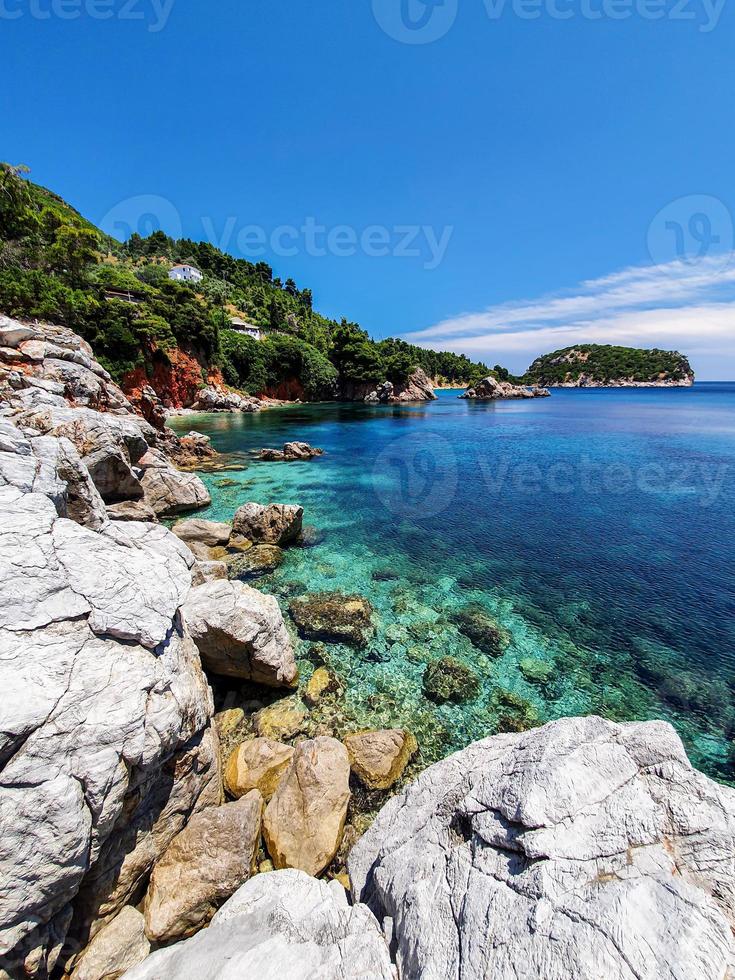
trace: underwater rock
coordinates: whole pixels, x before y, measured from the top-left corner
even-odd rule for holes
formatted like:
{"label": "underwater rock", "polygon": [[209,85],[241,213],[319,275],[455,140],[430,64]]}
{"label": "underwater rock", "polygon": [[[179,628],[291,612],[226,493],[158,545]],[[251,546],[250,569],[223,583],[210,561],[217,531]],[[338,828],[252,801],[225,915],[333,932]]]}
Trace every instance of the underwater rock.
{"label": "underwater rock", "polygon": [[412,733],[402,730],[383,730],[358,732],[344,737],[343,742],[348,751],[352,771],[366,788],[376,790],[388,789],[399,779],[410,759],[418,749],[418,744]]}
{"label": "underwater rock", "polygon": [[274,545],[257,545],[244,552],[227,558],[226,563],[228,570],[228,575],[230,579],[246,580],[261,577],[272,572],[282,564],[284,556],[282,549]]}
{"label": "underwater rock", "polygon": [[249,731],[249,723],[243,707],[233,707],[217,712],[214,717],[214,721],[223,759],[228,757],[232,747],[242,741]]}
{"label": "underwater rock", "polygon": [[497,688],[493,694],[492,702],[498,713],[498,731],[503,732],[522,732],[538,726],[540,721],[536,708],[530,701],[515,693],[502,688]]}
{"label": "underwater rock", "polygon": [[431,662],[427,665],[423,678],[423,689],[426,696],[430,699],[439,703],[450,701],[460,703],[475,699],[479,692],[479,679],[475,673],[450,655]]}
{"label": "underwater rock", "polygon": [[296,540],[302,531],[303,510],[300,506],[284,504],[272,504],[265,506],[250,502],[243,505],[236,511],[233,520],[233,532],[255,543],[278,545],[286,545]]}
{"label": "underwater rock", "polygon": [[297,747],[288,769],[281,779],[275,793],[266,809],[263,830],[266,846],[276,868],[298,868],[316,877],[328,866],[337,852],[342,838],[350,796],[349,783],[350,764],[346,748],[338,740],[328,737],[320,737],[300,743]]}
{"label": "underwater rock", "polygon": [[329,694],[339,694],[342,690],[342,684],[336,674],[324,666],[319,666],[312,675],[307,684],[304,694],[305,701],[310,705],[315,705],[325,696]]}
{"label": "underwater rock", "polygon": [[155,865],[145,899],[144,910],[147,937],[154,942],[168,942],[190,936],[207,924],[220,906],[255,872],[263,809],[263,798],[256,789],[237,801],[208,809],[192,816],[187,825],[173,840],[164,854]]}
{"label": "underwater rock", "polygon": [[307,549],[315,547],[323,542],[326,536],[324,531],[311,525],[304,526],[300,535],[295,544],[299,547]]}
{"label": "underwater rock", "polygon": [[732,843],[735,833],[735,792],[694,771],[674,730],[662,721],[618,725],[593,717],[562,719],[528,733],[496,736],[480,741],[434,765],[386,805],[348,857],[354,900],[367,903],[380,922],[391,916],[398,970],[405,980],[554,978],[558,980],[645,978],[660,980],[721,980],[735,957],[732,918],[735,872]]}
{"label": "underwater rock", "polygon": [[253,726],[255,731],[259,736],[278,740],[291,738],[304,731],[308,711],[298,697],[292,696],[278,701],[258,711],[253,717]]}
{"label": "underwater rock", "polygon": [[477,648],[490,656],[495,657],[502,655],[510,640],[508,634],[484,608],[477,604],[469,604],[451,615],[450,620],[462,634],[466,636]]}
{"label": "underwater rock", "polygon": [[349,595],[339,592],[307,594],[292,601],[288,609],[302,636],[309,639],[321,639],[333,642],[342,642],[356,646],[364,646],[372,627],[372,605],[360,595]]}
{"label": "underwater rock", "polygon": [[519,663],[519,668],[520,672],[527,681],[542,687],[547,685],[554,678],[555,670],[553,664],[531,657],[522,659]]}
{"label": "underwater rock", "polygon": [[288,767],[294,752],[294,748],[269,738],[260,737],[242,743],[230,754],[224,773],[224,788],[230,796],[237,799],[254,789],[258,790],[267,802],[273,795],[282,776]]}

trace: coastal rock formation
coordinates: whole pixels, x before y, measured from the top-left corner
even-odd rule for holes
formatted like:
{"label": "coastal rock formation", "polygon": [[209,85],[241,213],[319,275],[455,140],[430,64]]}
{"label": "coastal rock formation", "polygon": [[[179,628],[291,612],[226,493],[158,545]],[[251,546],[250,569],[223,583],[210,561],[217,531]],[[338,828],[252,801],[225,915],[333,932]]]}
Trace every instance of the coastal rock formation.
{"label": "coastal rock formation", "polygon": [[548,397],[551,393],[544,388],[536,386],[528,387],[521,385],[516,385],[506,381],[500,381],[492,376],[488,376],[463,393],[459,397],[464,399],[485,400],[508,399],[518,399],[542,397]]}
{"label": "coastal rock formation", "polygon": [[276,599],[257,591],[238,581],[213,580],[190,590],[183,607],[185,620],[206,668],[215,674],[246,679],[274,687],[293,685],[298,676],[293,649]]}
{"label": "coastal rock formation", "polygon": [[400,730],[380,730],[360,732],[346,736],[343,741],[348,751],[352,771],[367,789],[382,790],[389,788],[399,779],[410,759],[418,749],[417,741],[411,733]]}
{"label": "coastal rock formation", "polygon": [[341,841],[350,797],[349,782],[350,765],[347,750],[338,740],[328,737],[319,737],[300,743],[296,748],[288,769],[282,777],[265,813],[263,828],[266,846],[276,868],[297,868],[315,876],[320,874],[335,857]]}
{"label": "coastal rock formation", "polygon": [[235,512],[232,528],[233,533],[255,543],[267,544],[284,546],[298,539],[302,529],[303,508],[297,505],[281,504],[271,504],[266,506],[255,503],[245,503]]}
{"label": "coastal rock formation", "polygon": [[145,934],[145,923],[142,913],[132,906],[126,905],[115,918],[101,929],[76,961],[70,980],[117,980],[128,970],[142,963],[150,953],[150,943]]}
{"label": "coastal rock formation", "polygon": [[436,400],[436,396],[432,381],[421,368],[416,368],[408,378],[402,383],[396,383],[386,380],[378,384],[366,382],[360,383],[349,383],[342,386],[341,399],[352,401],[361,401],[371,404],[382,404]]}
{"label": "coastal rock formation", "polygon": [[307,443],[295,441],[284,444],[283,449],[279,450],[266,448],[260,450],[258,454],[258,458],[263,461],[289,461],[306,460],[323,455],[323,450],[318,448],[312,447]]}
{"label": "coastal rock formation", "polygon": [[278,546],[262,544],[251,548],[241,554],[234,554],[228,557],[226,562],[229,578],[243,580],[253,579],[270,573],[282,564],[284,555],[282,550]]}
{"label": "coastal rock formation", "polygon": [[198,391],[196,400],[192,406],[194,410],[210,412],[242,412],[251,413],[260,411],[261,405],[259,399],[249,396],[243,396],[233,391],[221,387],[207,386]]}
{"label": "coastal rock formation", "polygon": [[498,657],[504,652],[510,641],[509,635],[485,609],[480,604],[470,604],[458,610],[451,615],[450,620],[478,649],[492,657]]}
{"label": "coastal rock formation", "polygon": [[127,974],[126,980],[161,980],[167,978],[194,980],[215,976],[220,980],[243,980],[250,977],[268,980],[395,980],[387,945],[376,920],[364,905],[350,905],[341,884],[319,881],[299,871],[286,870],[257,875],[240,888],[216,914],[209,927],[190,939],[153,953],[143,964]]}
{"label": "coastal rock formation", "polygon": [[372,605],[360,595],[347,595],[340,592],[308,594],[293,600],[289,607],[289,611],[302,636],[309,639],[319,639],[335,642],[343,642],[357,646],[364,646],[372,629]]}
{"label": "coastal rock formation", "polygon": [[160,943],[187,937],[206,925],[217,910],[254,872],[263,810],[263,798],[256,789],[235,802],[208,809],[192,817],[185,828],[174,838],[165,853],[155,864],[145,900],[145,931],[150,940]]}
{"label": "coastal rock formation", "polygon": [[181,471],[172,466],[167,457],[157,450],[149,450],[139,462],[142,471],[141,484],[145,501],[153,510],[157,516],[170,516],[204,507],[211,503],[211,497],[202,480],[195,474]]}
{"label": "coastal rock formation", "polygon": [[293,747],[268,738],[256,738],[239,745],[230,755],[224,773],[224,784],[226,792],[233,798],[238,799],[254,789],[258,790],[267,802],[272,797],[283,774],[289,766],[294,753]]}
{"label": "coastal rock formation", "polygon": [[733,932],[735,793],[693,770],[673,729],[662,721],[618,725],[595,717],[557,721],[528,733],[497,736],[481,741],[429,768],[401,794],[388,802],[347,861],[356,900],[367,903],[378,919],[393,917],[397,965],[404,980],[480,979],[515,980],[519,975],[574,980],[581,977],[719,980],[729,974],[735,955]]}
{"label": "coastal rock formation", "polygon": [[177,521],[172,528],[173,533],[183,541],[189,544],[193,542],[201,543],[209,547],[213,547],[227,544],[231,534],[231,526],[224,522],[217,522],[193,518]]}

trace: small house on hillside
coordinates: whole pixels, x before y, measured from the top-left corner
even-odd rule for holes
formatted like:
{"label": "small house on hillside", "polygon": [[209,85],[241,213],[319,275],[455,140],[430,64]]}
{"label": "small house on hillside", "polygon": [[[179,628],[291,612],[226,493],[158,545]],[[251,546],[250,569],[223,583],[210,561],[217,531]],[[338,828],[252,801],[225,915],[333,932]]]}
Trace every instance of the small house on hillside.
{"label": "small house on hillside", "polygon": [[203,275],[195,266],[188,264],[177,264],[172,267],[168,275],[171,280],[180,281],[189,281],[198,283],[203,279]]}
{"label": "small house on hillside", "polygon": [[260,328],[247,322],[242,319],[234,316],[230,321],[230,328],[234,331],[245,336],[249,336],[259,342],[261,338],[261,333]]}

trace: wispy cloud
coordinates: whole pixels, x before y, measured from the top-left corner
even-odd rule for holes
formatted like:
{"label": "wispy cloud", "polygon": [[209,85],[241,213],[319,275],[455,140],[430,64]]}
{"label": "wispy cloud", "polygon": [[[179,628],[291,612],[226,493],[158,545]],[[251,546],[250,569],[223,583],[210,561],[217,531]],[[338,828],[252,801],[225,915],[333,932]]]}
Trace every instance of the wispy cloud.
{"label": "wispy cloud", "polygon": [[[733,365],[726,369],[735,377],[735,253],[713,256],[694,262],[678,261],[663,265],[633,267],[593,280],[582,282],[575,290],[527,301],[499,304],[479,312],[466,312],[404,336],[420,346],[449,349],[503,363],[520,372],[538,354],[584,341],[636,346],[678,348],[692,357],[696,371],[697,354],[709,361],[720,356]],[[711,365],[715,376],[725,377],[715,360]]]}

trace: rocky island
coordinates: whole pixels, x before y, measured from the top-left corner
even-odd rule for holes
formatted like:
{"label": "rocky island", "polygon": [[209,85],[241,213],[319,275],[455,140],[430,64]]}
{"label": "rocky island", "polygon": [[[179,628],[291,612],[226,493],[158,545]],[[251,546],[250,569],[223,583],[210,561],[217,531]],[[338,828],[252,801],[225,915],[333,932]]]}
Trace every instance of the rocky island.
{"label": "rocky island", "polygon": [[522,379],[524,383],[552,387],[690,387],[694,382],[694,373],[686,357],[678,352],[654,349],[648,350],[607,345],[581,344],[538,357],[531,365]]}

